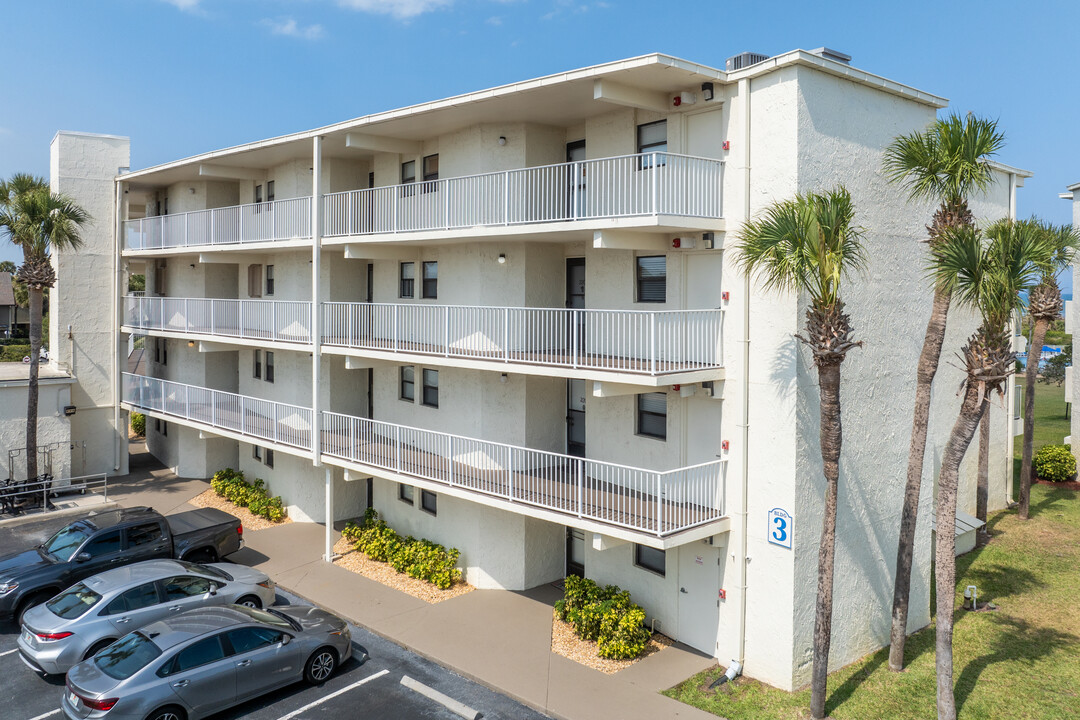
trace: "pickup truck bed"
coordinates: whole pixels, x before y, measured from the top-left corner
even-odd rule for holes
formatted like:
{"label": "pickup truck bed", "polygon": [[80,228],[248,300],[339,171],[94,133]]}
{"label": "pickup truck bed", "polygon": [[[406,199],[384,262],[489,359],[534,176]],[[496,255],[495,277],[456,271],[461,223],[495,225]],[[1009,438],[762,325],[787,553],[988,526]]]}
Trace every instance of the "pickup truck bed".
{"label": "pickup truck bed", "polygon": [[[199,559],[216,561],[238,550],[243,546],[242,527],[234,516],[214,508],[202,508],[186,512],[165,516],[173,538],[173,557],[195,560]],[[191,558],[188,553],[194,548],[201,548],[193,552],[209,557],[205,558]],[[214,546],[214,557],[210,557],[206,549]],[[233,532],[222,532],[226,530],[233,530]]]}

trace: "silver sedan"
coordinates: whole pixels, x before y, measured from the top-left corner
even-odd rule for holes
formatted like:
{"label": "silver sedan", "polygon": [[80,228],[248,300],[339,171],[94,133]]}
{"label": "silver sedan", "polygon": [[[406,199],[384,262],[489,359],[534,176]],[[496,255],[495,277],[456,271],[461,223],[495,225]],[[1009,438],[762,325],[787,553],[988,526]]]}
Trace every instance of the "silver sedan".
{"label": "silver sedan", "polygon": [[222,606],[190,611],[146,626],[124,637],[99,654],[69,670],[61,707],[68,720],[198,720],[302,679],[314,685],[322,684],[352,653],[348,623],[325,611],[310,606],[282,606],[261,610],[237,606]]}
{"label": "silver sedan", "polygon": [[237,603],[257,608],[274,604],[275,584],[263,573],[245,566],[227,563],[200,565],[174,560],[151,560],[107,571],[87,578],[26,613],[18,642],[21,657],[30,668],[46,674],[62,674],[79,662],[94,655],[127,633],[154,621],[197,607]]}

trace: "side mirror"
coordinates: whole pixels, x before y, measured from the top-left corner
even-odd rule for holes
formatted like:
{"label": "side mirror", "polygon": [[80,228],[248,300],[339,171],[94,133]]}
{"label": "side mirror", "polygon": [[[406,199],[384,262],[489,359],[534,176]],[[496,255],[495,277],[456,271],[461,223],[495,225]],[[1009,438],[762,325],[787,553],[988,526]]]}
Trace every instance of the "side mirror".
{"label": "side mirror", "polygon": [[292,641],[292,636],[287,634],[283,634],[281,640],[281,645],[284,646],[288,645]]}
{"label": "side mirror", "polygon": [[212,596],[216,596],[218,589],[218,584],[211,582],[209,585],[208,595]]}
{"label": "side mirror", "polygon": [[82,563],[91,560],[92,558],[91,554],[87,552],[81,552],[76,555],[74,559],[78,563]]}

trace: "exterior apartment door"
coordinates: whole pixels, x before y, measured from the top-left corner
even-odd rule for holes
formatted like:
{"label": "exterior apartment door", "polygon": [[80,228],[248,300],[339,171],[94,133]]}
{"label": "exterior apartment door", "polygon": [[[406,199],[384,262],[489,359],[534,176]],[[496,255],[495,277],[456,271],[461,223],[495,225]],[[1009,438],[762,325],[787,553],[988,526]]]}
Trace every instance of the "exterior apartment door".
{"label": "exterior apartment door", "polygon": [[586,439],[585,428],[586,430],[585,419],[586,381],[582,379],[569,379],[567,383],[567,454],[577,457],[585,457]]}
{"label": "exterior apartment door", "polygon": [[679,609],[678,640],[710,655],[716,652],[720,607],[719,594],[721,578],[720,548],[700,542],[678,547],[679,561]]}
{"label": "exterior apartment door", "polygon": [[585,215],[586,194],[586,169],[582,162],[586,160],[586,147],[585,140],[567,143],[567,163],[580,163],[570,165],[568,169],[568,198],[567,217],[571,219],[580,218]]}
{"label": "exterior apartment door", "polygon": [[575,575],[579,577],[584,577],[585,565],[585,532],[579,529],[567,527],[566,532],[567,541],[566,546],[566,575]]}
{"label": "exterior apartment door", "polygon": [[[565,304],[566,308],[583,310],[586,306],[585,299],[586,270],[585,263],[585,258],[567,258],[566,263],[566,295]],[[567,339],[566,351],[570,356],[576,352],[578,359],[584,353],[585,341],[585,313],[577,313],[570,323],[568,329],[570,335]],[[570,357],[571,362],[576,358]]]}

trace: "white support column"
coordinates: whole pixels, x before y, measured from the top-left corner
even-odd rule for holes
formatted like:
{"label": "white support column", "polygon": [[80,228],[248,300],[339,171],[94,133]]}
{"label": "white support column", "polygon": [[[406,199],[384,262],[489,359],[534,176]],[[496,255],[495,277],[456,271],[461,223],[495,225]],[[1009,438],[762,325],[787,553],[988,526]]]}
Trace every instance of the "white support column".
{"label": "white support column", "polygon": [[325,550],[323,558],[326,562],[333,562],[333,544],[334,503],[333,480],[332,468],[329,466],[325,466],[325,480],[324,484],[325,502]]}
{"label": "white support column", "polygon": [[[312,435],[313,465],[317,467],[321,464],[321,404],[320,399],[321,385],[320,381],[321,369],[321,246],[322,230],[321,214],[322,206],[321,168],[322,158],[322,136],[315,136],[313,140],[312,194],[311,207],[312,263],[312,314],[311,318],[312,340]],[[332,522],[328,520],[328,539]]]}

